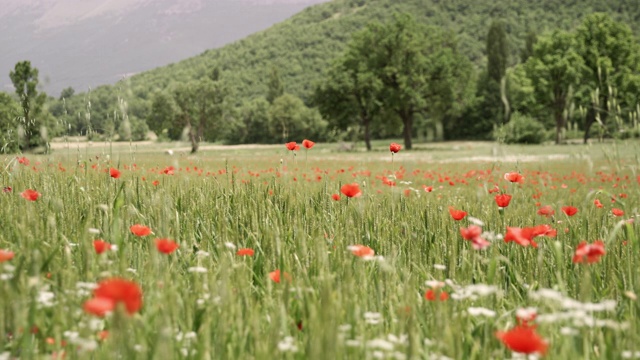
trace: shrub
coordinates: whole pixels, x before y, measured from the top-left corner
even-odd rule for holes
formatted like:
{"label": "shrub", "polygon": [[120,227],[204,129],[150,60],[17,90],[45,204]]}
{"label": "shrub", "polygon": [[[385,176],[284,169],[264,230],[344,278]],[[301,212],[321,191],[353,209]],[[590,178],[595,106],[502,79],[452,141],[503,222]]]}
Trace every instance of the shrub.
{"label": "shrub", "polygon": [[509,144],[541,144],[545,139],[546,135],[544,126],[536,120],[528,116],[518,113],[514,113],[508,123],[494,130],[494,140]]}

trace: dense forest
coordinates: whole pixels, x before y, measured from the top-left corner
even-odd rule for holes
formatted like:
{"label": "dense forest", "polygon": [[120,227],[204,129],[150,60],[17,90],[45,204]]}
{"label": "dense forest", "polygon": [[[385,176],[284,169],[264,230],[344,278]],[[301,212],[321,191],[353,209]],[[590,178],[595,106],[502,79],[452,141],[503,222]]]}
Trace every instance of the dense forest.
{"label": "dense forest", "polygon": [[[36,90],[37,70],[20,63],[13,72],[23,74],[23,87],[14,94],[0,94],[0,117],[4,152],[41,146],[52,136],[83,135],[123,140],[143,140],[152,129],[161,140],[190,139],[196,152],[199,141],[219,141],[227,143],[274,143],[306,137],[321,141],[403,136],[409,148],[413,139],[498,139],[503,141],[534,143],[552,139],[559,143],[571,137],[638,136],[638,97],[640,86],[638,41],[635,36],[640,30],[640,3],[634,0],[546,0],[537,2],[506,0],[338,0],[310,7],[280,24],[242,40],[186,60],[137,75],[117,83],[78,93],[69,87],[58,96],[45,96]],[[34,85],[30,95],[28,83]]]}

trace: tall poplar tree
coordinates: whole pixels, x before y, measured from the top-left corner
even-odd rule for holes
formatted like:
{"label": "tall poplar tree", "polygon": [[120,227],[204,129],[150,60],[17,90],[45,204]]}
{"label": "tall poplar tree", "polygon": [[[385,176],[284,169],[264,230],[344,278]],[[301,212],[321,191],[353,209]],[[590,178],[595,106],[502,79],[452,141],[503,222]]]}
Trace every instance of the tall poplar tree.
{"label": "tall poplar tree", "polygon": [[508,62],[508,51],[509,51],[505,26],[502,21],[494,21],[490,26],[487,36],[486,48],[487,56],[487,69],[488,79],[485,90],[485,105],[489,108],[495,122],[499,125],[507,121],[504,105],[501,98],[501,83],[505,75]]}
{"label": "tall poplar tree", "polygon": [[21,148],[27,150],[40,144],[39,134],[41,122],[38,118],[42,110],[42,107],[46,98],[46,94],[41,93],[37,90],[38,80],[38,69],[31,66],[30,61],[17,62],[14,69],[9,75],[14,87],[20,102],[21,110],[20,124],[24,133],[23,140],[21,144]]}

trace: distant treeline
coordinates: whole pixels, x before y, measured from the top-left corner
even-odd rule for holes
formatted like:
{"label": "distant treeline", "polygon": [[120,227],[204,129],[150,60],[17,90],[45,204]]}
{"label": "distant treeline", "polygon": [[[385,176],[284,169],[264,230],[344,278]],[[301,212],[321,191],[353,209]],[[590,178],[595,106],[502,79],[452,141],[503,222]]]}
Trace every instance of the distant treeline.
{"label": "distant treeline", "polygon": [[310,138],[320,141],[354,141],[378,138],[404,136],[406,148],[411,148],[411,140],[492,139],[508,142],[534,143],[580,137],[639,137],[640,52],[635,34],[640,20],[640,3],[631,0],[599,1],[542,1],[482,0],[450,1],[428,0],[392,1],[341,0],[313,6],[286,21],[243,40],[184,61],[137,75],[111,86],[103,86],[81,94],[68,87],[56,99],[38,91],[38,72],[28,61],[17,63],[10,76],[17,91],[13,94],[0,93],[0,128],[4,152],[45,147],[52,136],[74,135],[121,140],[142,140],[153,130],[161,140],[190,140],[196,152],[200,141],[218,141],[226,143],[273,143]]}

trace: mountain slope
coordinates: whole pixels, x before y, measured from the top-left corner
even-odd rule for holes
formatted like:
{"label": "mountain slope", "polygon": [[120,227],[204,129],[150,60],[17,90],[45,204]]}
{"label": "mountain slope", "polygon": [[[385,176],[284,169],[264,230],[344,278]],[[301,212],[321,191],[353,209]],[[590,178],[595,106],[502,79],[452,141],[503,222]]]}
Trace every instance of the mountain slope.
{"label": "mountain slope", "polygon": [[523,46],[525,34],[530,30],[540,33],[557,27],[570,28],[576,26],[585,15],[597,11],[610,13],[615,19],[627,22],[638,34],[640,15],[640,2],[633,0],[614,0],[605,2],[598,0],[545,0],[534,2],[523,0],[367,0],[337,0],[310,7],[289,19],[266,30],[219,49],[210,50],[196,57],[134,76],[129,83],[135,94],[143,94],[156,88],[163,88],[173,81],[182,81],[196,76],[198,70],[216,64],[222,68],[241,99],[265,94],[267,75],[271,67],[279,67],[287,91],[307,99],[325,67],[344,47],[352,33],[362,28],[370,21],[388,19],[393,12],[409,12],[420,20],[445,27],[457,33],[462,52],[479,65],[484,63],[484,49],[485,35],[492,20],[501,19],[506,23],[512,54],[512,62],[517,61],[517,54]]}
{"label": "mountain slope", "polygon": [[40,77],[45,91],[57,97],[63,87],[71,86],[81,91],[106,83],[113,83],[131,74],[147,70],[199,54],[208,49],[216,48],[268,27],[296,13],[309,5],[327,0],[3,0],[0,10],[0,49],[0,90],[11,91],[12,87],[8,75],[17,61],[30,60],[40,71]]}

